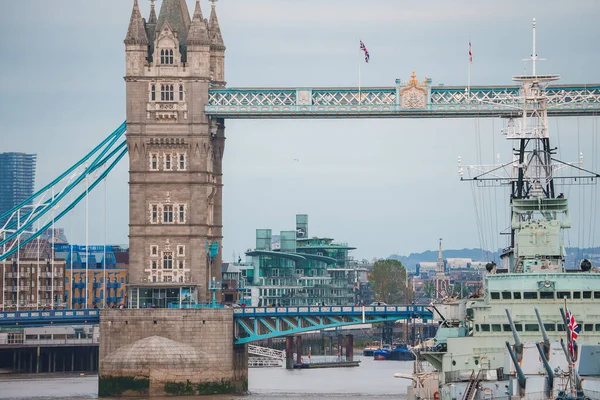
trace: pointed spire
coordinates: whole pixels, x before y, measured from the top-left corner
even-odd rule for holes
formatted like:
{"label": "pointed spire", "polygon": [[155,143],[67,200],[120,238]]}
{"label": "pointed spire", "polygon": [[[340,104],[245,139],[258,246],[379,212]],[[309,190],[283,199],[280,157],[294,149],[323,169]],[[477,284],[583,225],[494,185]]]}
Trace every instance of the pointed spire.
{"label": "pointed spire", "polygon": [[145,29],[145,23],[142,17],[139,9],[138,0],[134,0],[133,8],[131,16],[127,34],[125,40],[125,44],[130,45],[147,45],[148,41]]}
{"label": "pointed spire", "polygon": [[158,18],[157,31],[162,29],[165,22],[168,21],[173,31],[177,33],[180,43],[185,43],[191,22],[189,11],[185,0],[163,0]]}
{"label": "pointed spire", "polygon": [[155,0],[151,0],[151,7],[150,16],[148,22],[150,24],[155,24],[159,21],[158,20],[155,9]]}
{"label": "pointed spire", "polygon": [[201,11],[200,1],[196,0],[196,5],[195,10],[188,34],[187,41],[187,45],[209,45],[210,43],[207,27]]}
{"label": "pointed spire", "polygon": [[211,41],[211,45],[218,47],[222,47],[223,50],[225,48],[220,28],[216,12],[216,7],[215,2],[219,0],[209,0],[212,2],[210,19],[209,24],[210,37]]}

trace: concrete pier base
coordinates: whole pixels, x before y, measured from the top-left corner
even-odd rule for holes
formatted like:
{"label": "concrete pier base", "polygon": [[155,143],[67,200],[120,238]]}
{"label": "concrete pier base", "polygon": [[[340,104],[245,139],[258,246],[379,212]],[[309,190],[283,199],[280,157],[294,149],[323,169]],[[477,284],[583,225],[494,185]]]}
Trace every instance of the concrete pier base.
{"label": "concrete pier base", "polygon": [[123,396],[136,397],[204,395],[246,392],[248,385],[248,367],[246,346],[233,344],[233,309],[109,309],[101,311],[100,325],[99,384],[99,397]]}
{"label": "concrete pier base", "polygon": [[353,335],[346,335],[346,342],[345,340],[346,348],[346,361],[353,361]]}
{"label": "concrete pier base", "polygon": [[286,336],[286,369],[290,369],[289,370],[293,369],[294,363],[293,355],[294,353],[294,337],[292,336]]}

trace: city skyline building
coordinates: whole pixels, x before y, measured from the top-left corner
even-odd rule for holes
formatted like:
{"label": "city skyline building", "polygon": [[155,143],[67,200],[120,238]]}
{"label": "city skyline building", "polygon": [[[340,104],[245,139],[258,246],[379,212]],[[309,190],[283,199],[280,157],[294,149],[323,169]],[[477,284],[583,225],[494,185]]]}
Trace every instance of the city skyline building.
{"label": "city skyline building", "polygon": [[[36,154],[31,154],[11,152],[0,153],[0,216],[31,196],[34,193],[37,156]],[[0,218],[0,227],[3,227],[10,216],[4,218]],[[11,221],[17,222],[16,214]]]}

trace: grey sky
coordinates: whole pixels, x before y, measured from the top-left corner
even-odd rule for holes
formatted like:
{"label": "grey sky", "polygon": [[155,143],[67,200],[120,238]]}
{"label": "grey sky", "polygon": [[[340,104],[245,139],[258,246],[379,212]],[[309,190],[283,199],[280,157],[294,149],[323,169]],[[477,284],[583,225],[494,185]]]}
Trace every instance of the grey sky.
{"label": "grey sky", "polygon": [[[491,162],[497,152],[507,162],[511,150],[498,132],[500,120],[320,120],[248,121],[227,121],[227,140],[224,163],[224,259],[254,246],[254,228],[293,229],[295,213],[309,213],[309,234],[330,236],[358,247],[355,257],[384,257],[395,252],[403,254],[435,248],[438,237],[444,237],[444,247],[477,247],[479,243],[471,187],[458,181],[456,161],[459,154],[466,163]],[[523,72],[523,59],[531,54],[531,17],[538,20],[538,54],[548,59],[538,67],[542,72],[561,73],[563,83],[598,83],[600,29],[596,20],[600,12],[599,1],[431,1],[425,2],[390,0],[222,0],[217,5],[226,48],[226,76],[229,86],[357,86],[360,37],[371,52],[371,64],[362,64],[362,86],[392,86],[396,77],[406,80],[414,69],[420,79],[429,75],[435,84],[466,85],[469,37],[473,44],[472,84],[509,84],[511,75]],[[38,153],[38,186],[54,178],[114,130],[125,119],[124,42],[132,0],[28,0],[4,2],[0,38],[0,151],[21,151]],[[550,123],[554,135],[558,129],[563,158],[575,161],[579,150],[584,151],[589,168],[599,149],[591,133],[597,130],[598,118],[572,118]],[[127,162],[122,162],[109,179],[109,243],[127,243],[128,215]],[[493,231],[506,227],[506,195],[500,190],[495,198],[489,190],[477,194],[480,213],[493,224],[486,223],[486,247],[505,246]],[[591,211],[597,189],[588,189],[584,198],[571,189],[574,226],[585,219],[586,229],[573,228],[567,244],[593,244],[590,221],[597,225],[598,219]],[[90,242],[101,243],[104,237],[102,190],[92,197]],[[72,240],[84,243],[83,206],[79,208],[62,223]],[[140,0],[143,15],[148,16],[149,2]],[[209,2],[202,0],[203,12],[208,17]],[[480,154],[476,141],[478,134],[482,141]],[[192,12],[194,1],[187,0]]]}

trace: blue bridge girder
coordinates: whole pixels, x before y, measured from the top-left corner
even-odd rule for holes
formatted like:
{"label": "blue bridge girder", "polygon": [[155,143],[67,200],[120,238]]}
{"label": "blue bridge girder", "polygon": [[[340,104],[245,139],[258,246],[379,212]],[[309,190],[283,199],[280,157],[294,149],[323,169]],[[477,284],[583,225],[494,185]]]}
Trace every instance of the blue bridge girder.
{"label": "blue bridge girder", "polygon": [[[424,306],[400,305],[392,306],[310,306],[288,307],[253,307],[237,308],[233,309],[235,344],[242,344],[275,337],[290,335],[323,329],[360,324],[365,323],[404,320],[415,318],[426,320],[432,320],[433,314]],[[100,324],[100,309],[76,309],[74,310],[48,310],[0,312],[0,328],[16,328],[36,326],[65,325]]]}
{"label": "blue bridge girder", "polygon": [[287,307],[268,307],[238,308],[234,309],[234,328],[235,344],[242,344],[271,338],[330,328],[370,323],[403,320],[418,318],[425,320],[431,320],[434,316],[425,306],[402,305],[388,306],[309,306]]}
{"label": "blue bridge girder", "polygon": [[41,310],[0,312],[0,328],[13,328],[37,326],[60,325],[71,325],[98,324],[100,319],[100,309],[72,309],[70,310]]}
{"label": "blue bridge girder", "polygon": [[[408,86],[397,85],[393,87],[363,88],[359,92],[358,88],[213,88],[209,90],[209,99],[205,109],[206,114],[216,118],[237,119],[308,118],[450,118],[503,117],[518,116],[522,108],[523,100],[521,86],[481,86],[471,87],[469,91],[465,86],[414,86],[413,90]],[[574,84],[572,85],[550,85],[545,90],[548,97],[548,116],[561,116],[596,115],[600,112],[600,84]]]}

